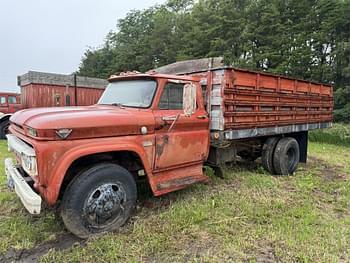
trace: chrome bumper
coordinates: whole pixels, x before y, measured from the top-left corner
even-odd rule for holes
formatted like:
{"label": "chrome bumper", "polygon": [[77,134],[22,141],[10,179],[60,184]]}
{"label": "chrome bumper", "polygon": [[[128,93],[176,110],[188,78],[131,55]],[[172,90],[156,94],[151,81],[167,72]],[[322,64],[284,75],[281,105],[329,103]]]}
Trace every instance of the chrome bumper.
{"label": "chrome bumper", "polygon": [[39,214],[41,209],[41,204],[42,200],[40,196],[32,189],[23,177],[16,168],[16,167],[13,163],[12,159],[8,158],[5,161],[5,171],[7,178],[9,187],[14,189],[17,194],[21,200],[25,208],[32,214]]}

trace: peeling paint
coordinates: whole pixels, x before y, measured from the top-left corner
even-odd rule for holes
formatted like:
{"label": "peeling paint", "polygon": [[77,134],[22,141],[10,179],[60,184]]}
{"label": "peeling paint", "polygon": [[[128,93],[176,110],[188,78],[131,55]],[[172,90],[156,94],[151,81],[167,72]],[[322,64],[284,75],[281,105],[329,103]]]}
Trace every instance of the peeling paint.
{"label": "peeling paint", "polygon": [[167,181],[167,182],[157,184],[157,189],[160,190],[167,189],[167,188],[183,186],[192,184],[198,180],[199,179],[197,179],[193,177],[186,177],[184,178],[176,179]]}
{"label": "peeling paint", "polygon": [[156,153],[157,157],[161,156],[162,155],[164,151],[164,147],[169,143],[169,137],[168,135],[164,135],[164,137],[163,135],[160,143],[157,142],[156,147]]}

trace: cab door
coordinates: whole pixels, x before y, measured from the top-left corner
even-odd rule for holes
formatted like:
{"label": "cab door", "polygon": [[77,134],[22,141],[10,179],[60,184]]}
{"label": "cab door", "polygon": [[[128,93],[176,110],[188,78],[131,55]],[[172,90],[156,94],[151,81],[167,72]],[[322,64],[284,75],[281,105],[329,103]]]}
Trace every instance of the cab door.
{"label": "cab door", "polygon": [[[208,116],[203,106],[202,98],[199,83],[190,83],[167,80],[163,85],[162,92],[157,107],[154,112],[156,125],[155,129],[156,145],[154,166],[156,170],[160,170],[182,166],[203,162],[207,157],[209,149],[209,121]],[[189,114],[184,112],[184,107],[188,107],[188,100],[191,100],[189,93],[188,85],[192,85],[193,89],[195,104],[193,111]]]}
{"label": "cab door", "polygon": [[21,110],[21,105],[19,99],[20,99],[19,96],[13,95],[9,95],[8,98],[8,105],[9,113],[13,113],[19,110],[20,108]]}
{"label": "cab door", "polygon": [[9,112],[8,108],[7,97],[6,95],[1,95],[0,93],[0,112],[4,113],[8,113]]}

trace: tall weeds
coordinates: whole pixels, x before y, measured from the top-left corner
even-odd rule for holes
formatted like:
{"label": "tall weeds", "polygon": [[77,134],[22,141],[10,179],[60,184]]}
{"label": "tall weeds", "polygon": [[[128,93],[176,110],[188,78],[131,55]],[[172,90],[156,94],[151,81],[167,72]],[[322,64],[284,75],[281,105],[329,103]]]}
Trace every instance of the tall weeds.
{"label": "tall weeds", "polygon": [[328,129],[322,129],[316,130],[309,132],[309,140],[313,142],[326,143],[338,145],[341,145],[350,147],[350,125],[348,124],[347,124],[335,123],[332,128]]}

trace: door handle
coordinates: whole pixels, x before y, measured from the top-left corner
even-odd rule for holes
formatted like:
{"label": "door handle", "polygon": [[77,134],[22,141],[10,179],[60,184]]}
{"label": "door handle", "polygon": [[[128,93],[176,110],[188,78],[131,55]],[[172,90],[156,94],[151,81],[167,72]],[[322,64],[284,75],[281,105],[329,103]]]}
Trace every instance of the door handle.
{"label": "door handle", "polygon": [[[166,124],[164,125],[169,125],[171,121],[171,124],[168,130],[168,132],[170,132],[179,118],[180,116],[180,114],[175,115],[177,116],[166,116],[162,117],[162,122],[163,120]],[[166,123],[167,122],[169,123]]]}
{"label": "door handle", "polygon": [[209,116],[205,115],[204,115],[195,116],[199,119],[205,119]]}
{"label": "door handle", "polygon": [[177,116],[166,116],[161,118],[163,119],[161,120],[166,121],[173,121],[177,119]]}

